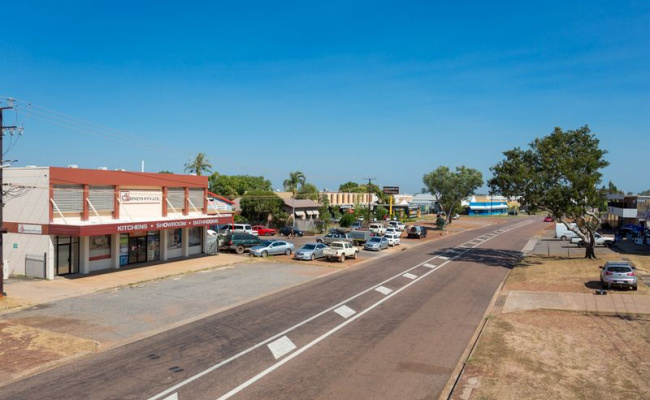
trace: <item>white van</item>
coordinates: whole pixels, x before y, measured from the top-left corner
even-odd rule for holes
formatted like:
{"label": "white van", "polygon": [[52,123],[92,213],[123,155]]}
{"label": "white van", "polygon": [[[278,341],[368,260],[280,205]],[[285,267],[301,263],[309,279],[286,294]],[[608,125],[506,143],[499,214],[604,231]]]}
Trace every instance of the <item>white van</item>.
{"label": "white van", "polygon": [[258,232],[253,230],[251,224],[246,224],[236,223],[232,225],[227,225],[221,230],[225,232],[225,233],[232,232],[240,232],[247,233],[253,235],[258,236]]}
{"label": "white van", "polygon": [[[556,223],[555,230],[555,238],[559,238],[564,241],[572,239],[578,237],[578,235],[572,231],[571,231],[566,227],[564,223]],[[568,224],[573,228],[577,229],[577,227],[575,223]]]}

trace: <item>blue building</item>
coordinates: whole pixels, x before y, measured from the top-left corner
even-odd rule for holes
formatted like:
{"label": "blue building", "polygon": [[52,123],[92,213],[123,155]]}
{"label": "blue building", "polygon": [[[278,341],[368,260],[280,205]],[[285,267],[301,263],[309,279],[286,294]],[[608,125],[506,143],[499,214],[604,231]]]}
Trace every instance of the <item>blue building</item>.
{"label": "blue building", "polygon": [[469,203],[469,215],[496,215],[507,214],[508,209],[507,198],[500,196],[472,196],[472,197]]}

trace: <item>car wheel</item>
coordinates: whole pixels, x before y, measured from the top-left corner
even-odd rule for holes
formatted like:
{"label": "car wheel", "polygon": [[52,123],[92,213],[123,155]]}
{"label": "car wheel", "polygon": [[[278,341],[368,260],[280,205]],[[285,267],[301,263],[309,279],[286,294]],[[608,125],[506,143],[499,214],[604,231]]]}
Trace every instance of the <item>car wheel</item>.
{"label": "car wheel", "polygon": [[244,252],[244,246],[240,245],[238,245],[235,250],[237,254],[243,254]]}
{"label": "car wheel", "polygon": [[606,241],[605,244],[606,247],[610,248],[613,244],[611,241]]}
{"label": "car wheel", "polygon": [[317,243],[323,243],[323,240],[321,239],[317,239]]}
{"label": "car wheel", "polygon": [[354,252],[353,256],[350,258],[355,259],[357,258],[357,252]]}
{"label": "car wheel", "polygon": [[268,252],[267,251],[263,251],[261,254],[262,257],[266,257],[268,256]]}
{"label": "car wheel", "polygon": [[285,255],[290,255],[291,253],[291,249],[286,249],[285,251]]}
{"label": "car wheel", "polygon": [[341,255],[339,259],[339,262],[343,263],[345,260],[345,255]]}
{"label": "car wheel", "polygon": [[561,240],[564,241],[566,241],[568,239],[567,236],[563,235],[565,236],[561,236]]}
{"label": "car wheel", "polygon": [[315,255],[312,253],[310,258],[312,262],[313,261],[315,260]]}
{"label": "car wheel", "polygon": [[585,243],[583,241],[579,241],[581,242],[578,242],[578,247],[585,247]]}
{"label": "car wheel", "polygon": [[633,285],[635,286],[632,286],[632,290],[635,291],[637,291],[637,285]]}

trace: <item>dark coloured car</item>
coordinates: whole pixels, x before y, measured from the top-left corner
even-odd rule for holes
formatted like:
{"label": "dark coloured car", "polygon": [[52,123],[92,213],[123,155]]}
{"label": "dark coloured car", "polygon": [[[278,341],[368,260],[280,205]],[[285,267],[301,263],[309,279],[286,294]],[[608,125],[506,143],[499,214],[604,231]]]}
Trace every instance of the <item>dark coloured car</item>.
{"label": "dark coloured car", "polygon": [[279,232],[281,236],[292,236],[296,237],[297,236],[301,237],[304,236],[304,232],[299,229],[295,227],[286,226],[286,227],[281,228]]}
{"label": "dark coloured car", "polygon": [[258,236],[253,235],[245,233],[236,233],[228,233],[224,238],[221,244],[220,249],[234,251],[238,254],[242,254],[247,249],[249,249],[254,246],[259,245],[261,241]]}
{"label": "dark coloured car", "polygon": [[413,226],[408,229],[408,238],[416,238],[420,239],[421,238],[425,238],[427,235],[427,230],[424,226]]}

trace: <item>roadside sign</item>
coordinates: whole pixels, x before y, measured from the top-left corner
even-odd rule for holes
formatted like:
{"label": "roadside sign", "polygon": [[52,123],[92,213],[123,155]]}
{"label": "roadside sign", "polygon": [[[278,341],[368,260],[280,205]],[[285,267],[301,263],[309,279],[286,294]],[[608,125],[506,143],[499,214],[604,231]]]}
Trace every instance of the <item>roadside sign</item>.
{"label": "roadside sign", "polygon": [[399,187],[395,186],[384,186],[383,189],[383,193],[388,194],[399,194]]}

